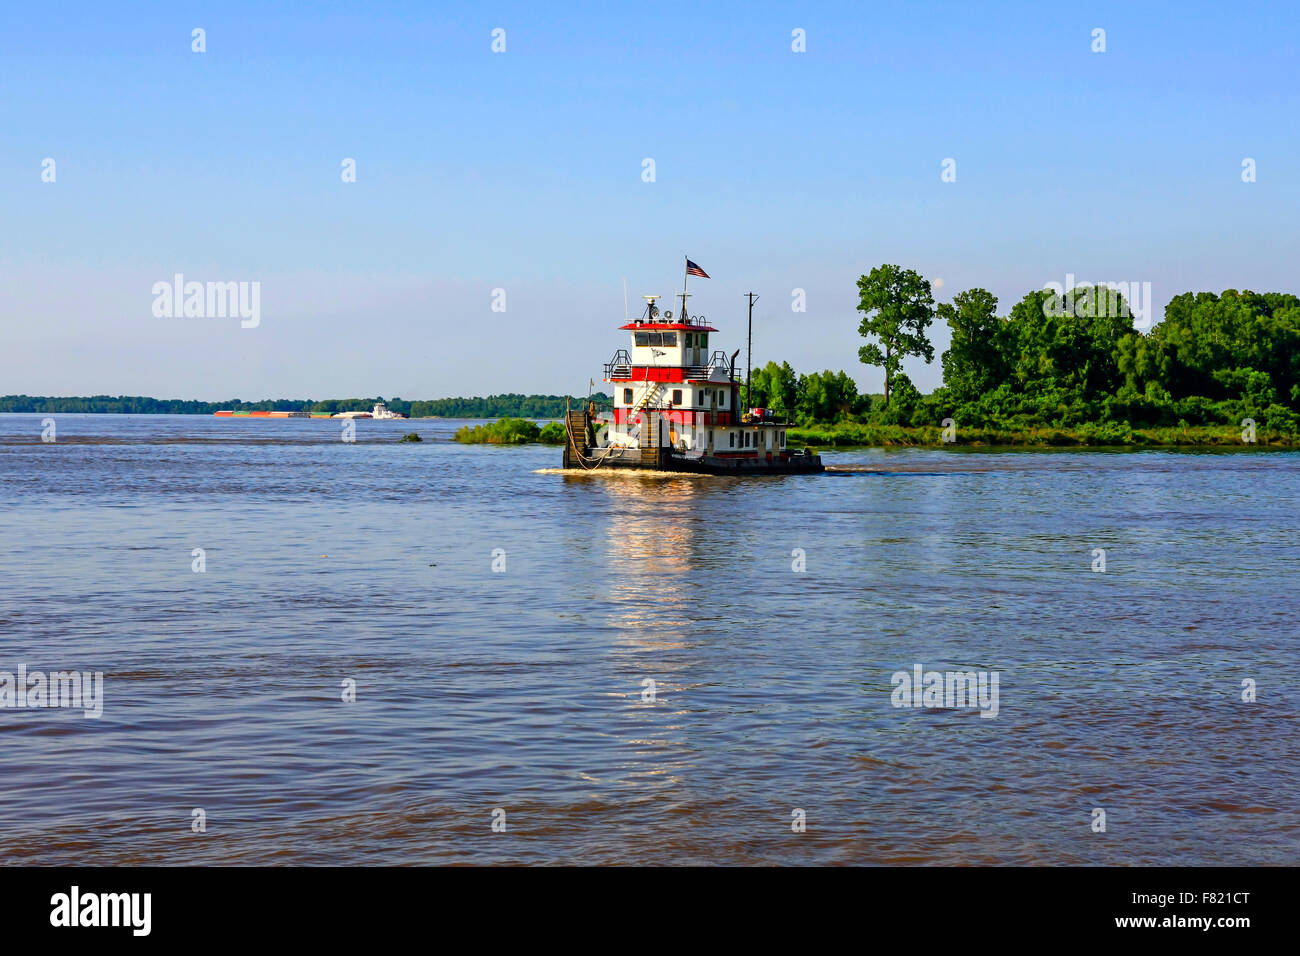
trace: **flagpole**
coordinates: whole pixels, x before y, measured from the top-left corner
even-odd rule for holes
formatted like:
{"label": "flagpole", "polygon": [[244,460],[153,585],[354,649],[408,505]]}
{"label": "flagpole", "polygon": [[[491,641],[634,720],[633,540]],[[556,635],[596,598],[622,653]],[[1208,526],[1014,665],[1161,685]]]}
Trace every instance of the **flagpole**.
{"label": "flagpole", "polygon": [[687,291],[689,268],[685,263],[689,263],[689,257],[684,255],[684,276],[681,314],[679,317],[679,321],[686,323],[686,314]]}

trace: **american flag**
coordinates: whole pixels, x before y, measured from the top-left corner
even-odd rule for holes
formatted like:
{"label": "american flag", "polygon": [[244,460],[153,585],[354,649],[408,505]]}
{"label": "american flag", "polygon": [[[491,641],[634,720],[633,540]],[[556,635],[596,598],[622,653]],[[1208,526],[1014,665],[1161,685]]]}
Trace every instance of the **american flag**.
{"label": "american flag", "polygon": [[707,273],[695,263],[687,259],[686,264],[686,274],[704,278],[710,278]]}

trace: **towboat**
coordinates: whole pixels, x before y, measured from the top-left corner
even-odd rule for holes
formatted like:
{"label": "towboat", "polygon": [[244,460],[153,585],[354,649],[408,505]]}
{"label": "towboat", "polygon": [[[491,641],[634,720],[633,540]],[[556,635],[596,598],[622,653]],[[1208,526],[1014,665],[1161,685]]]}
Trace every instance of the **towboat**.
{"label": "towboat", "polygon": [[790,448],[787,439],[788,422],[766,408],[743,408],[743,383],[737,379],[735,361],[740,349],[730,355],[710,348],[710,335],[718,332],[701,316],[687,315],[687,292],[681,292],[682,308],[676,316],[655,306],[660,296],[643,296],[647,303],[642,317],[619,327],[628,334],[628,348],[618,350],[604,367],[603,381],[611,386],[612,401],[603,409],[590,402],[583,409],[567,409],[564,469],[616,468],[729,475],[760,475],[823,472],[821,458],[807,449]]}

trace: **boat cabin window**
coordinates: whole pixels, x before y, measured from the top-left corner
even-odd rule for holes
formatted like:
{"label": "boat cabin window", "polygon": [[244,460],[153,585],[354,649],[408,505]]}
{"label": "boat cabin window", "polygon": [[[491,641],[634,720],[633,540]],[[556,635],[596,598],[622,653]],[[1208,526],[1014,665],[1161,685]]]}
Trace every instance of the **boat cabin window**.
{"label": "boat cabin window", "polygon": [[671,401],[673,405],[678,405],[682,404],[682,396],[683,394],[681,389],[674,389],[672,392],[672,399]]}
{"label": "boat cabin window", "polygon": [[780,445],[783,449],[786,444],[786,435],[783,430],[780,434]]}
{"label": "boat cabin window", "polygon": [[729,446],[734,448],[736,444],[736,433],[728,431],[729,439]]}
{"label": "boat cabin window", "polygon": [[719,390],[718,403],[719,408],[726,408],[726,394],[723,390]]}
{"label": "boat cabin window", "polygon": [[675,347],[677,343],[677,332],[636,332],[634,336],[635,345],[639,347]]}
{"label": "boat cabin window", "polygon": [[625,388],[623,392],[623,403],[626,405],[631,405],[633,401],[633,390],[630,388]]}

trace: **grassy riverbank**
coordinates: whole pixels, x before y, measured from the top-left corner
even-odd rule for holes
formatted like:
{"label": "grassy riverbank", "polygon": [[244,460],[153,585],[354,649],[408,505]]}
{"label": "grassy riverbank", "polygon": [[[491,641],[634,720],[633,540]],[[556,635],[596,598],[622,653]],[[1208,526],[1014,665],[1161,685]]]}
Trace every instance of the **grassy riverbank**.
{"label": "grassy riverbank", "polygon": [[[957,428],[952,442],[944,442],[944,429],[936,426],[906,426],[860,423],[816,424],[791,427],[788,434],[791,447],[833,448],[858,447],[943,447],[950,444],[991,448],[1101,447],[1268,448],[1300,448],[1300,435],[1258,428],[1254,444],[1242,441],[1242,429],[1230,426],[1205,426],[1133,428],[1126,424],[1112,422],[1097,424],[1087,423],[1067,429],[1042,427],[1006,428]],[[455,441],[472,444],[564,444],[564,425],[555,421],[542,427],[523,419],[507,418],[481,425],[460,427],[453,436]]]}
{"label": "grassy riverbank", "polygon": [[[953,444],[966,446],[1009,447],[1256,447],[1291,448],[1300,447],[1300,435],[1258,429],[1254,446],[1242,441],[1242,429],[1228,426],[1200,426],[1133,429],[1126,424],[1104,423],[1095,425],[1087,424],[1068,429],[1045,428],[997,429],[956,429]],[[944,446],[943,429],[933,426],[916,427],[845,423],[791,427],[788,441],[795,446],[806,445],[814,448],[843,447]]]}

